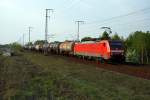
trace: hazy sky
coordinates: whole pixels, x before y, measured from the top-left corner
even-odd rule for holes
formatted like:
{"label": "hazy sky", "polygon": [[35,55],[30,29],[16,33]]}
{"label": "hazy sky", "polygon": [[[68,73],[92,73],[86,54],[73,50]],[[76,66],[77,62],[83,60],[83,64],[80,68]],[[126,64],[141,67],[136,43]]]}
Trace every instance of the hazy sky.
{"label": "hazy sky", "polygon": [[[0,43],[2,44],[17,41],[21,38],[24,33],[25,35],[25,40],[27,43],[28,39],[28,27],[31,26],[33,27],[31,34],[31,40],[34,41],[38,39],[44,39],[44,35],[45,13],[45,9],[47,8],[54,9],[54,13],[50,13],[51,17],[49,20],[49,34],[54,34],[54,36],[48,40],[52,41],[56,41],[54,40],[62,41],[68,39],[76,39],[77,28],[77,24],[75,24],[76,19],[77,20],[82,20],[86,22],[80,26],[80,38],[84,37],[85,36],[98,37],[103,30],[99,27],[107,26],[111,27],[114,35],[115,31],[116,32],[122,36],[128,37],[129,33],[133,32],[137,30],[141,30],[146,31],[150,30],[150,9],[140,11],[139,10],[147,8],[150,8],[150,0],[0,0]],[[109,20],[107,19],[109,19],[116,16],[125,15],[129,13],[135,11],[139,11],[137,12],[128,16],[123,17],[123,16]]]}

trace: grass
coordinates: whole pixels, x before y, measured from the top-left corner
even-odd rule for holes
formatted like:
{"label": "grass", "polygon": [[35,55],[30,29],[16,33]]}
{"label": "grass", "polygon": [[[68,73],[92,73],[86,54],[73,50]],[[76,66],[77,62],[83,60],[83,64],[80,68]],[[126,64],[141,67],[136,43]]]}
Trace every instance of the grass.
{"label": "grass", "polygon": [[32,53],[34,54],[28,53],[26,53],[25,56],[27,58],[32,62],[37,64],[47,71],[53,75],[57,78],[60,78],[68,84],[69,84],[73,91],[85,99],[93,100],[97,99],[98,100],[101,98],[103,100],[116,100],[120,99],[129,100],[149,100],[150,96],[150,81],[126,75],[108,71],[101,69],[97,68],[94,66],[76,63],[65,58],[53,55],[48,56],[44,56],[40,54]]}
{"label": "grass", "polygon": [[35,53],[24,52],[18,56],[10,57],[0,57],[1,73],[0,72],[1,82],[3,79],[5,83],[2,89],[3,92],[0,92],[0,97],[3,97],[3,99],[22,100],[78,100],[149,100],[150,96],[150,81],[118,73],[108,71],[103,69],[97,68],[95,66],[78,63],[74,61],[70,61],[69,58],[57,56],[55,55],[45,56],[41,54]]}

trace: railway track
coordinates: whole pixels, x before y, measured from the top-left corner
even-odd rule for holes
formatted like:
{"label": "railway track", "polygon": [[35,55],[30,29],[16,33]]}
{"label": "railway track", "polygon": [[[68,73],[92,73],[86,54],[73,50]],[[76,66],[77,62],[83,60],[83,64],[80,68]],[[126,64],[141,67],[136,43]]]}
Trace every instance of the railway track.
{"label": "railway track", "polygon": [[[95,68],[102,68],[107,70],[121,73],[137,77],[146,79],[150,80],[150,66],[148,65],[143,65],[131,63],[126,63],[128,62],[124,63],[111,63],[113,62],[105,63],[100,63],[99,61],[84,59],[79,58],[75,57],[67,56],[57,55],[58,57],[62,57],[64,59],[68,60],[72,62],[87,64],[93,65],[97,67]],[[52,55],[54,54],[49,54]]]}
{"label": "railway track", "polygon": [[[96,68],[100,68],[115,72],[121,73],[137,77],[150,80],[150,66],[148,65],[144,65],[129,63],[125,62],[127,63],[113,63],[115,62],[111,63],[113,62],[105,63],[107,62],[103,63],[100,63],[100,61],[91,60],[87,59],[80,58],[71,56],[51,54],[48,54],[48,56],[55,56],[63,58],[61,59],[66,59],[68,61],[72,62],[85,64],[92,65],[96,66]],[[32,50],[32,53],[36,53],[38,52],[33,52]]]}

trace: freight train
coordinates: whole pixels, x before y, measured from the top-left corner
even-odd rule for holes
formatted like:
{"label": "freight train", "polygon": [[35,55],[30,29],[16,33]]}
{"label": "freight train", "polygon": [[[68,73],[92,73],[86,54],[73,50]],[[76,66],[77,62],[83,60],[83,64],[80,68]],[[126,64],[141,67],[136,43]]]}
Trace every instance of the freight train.
{"label": "freight train", "polygon": [[63,55],[76,56],[84,58],[101,60],[110,61],[115,61],[124,62],[125,60],[125,53],[124,46],[122,41],[110,40],[102,40],[98,41],[94,41],[78,42],[72,41],[56,42],[52,42],[47,45],[48,46],[41,45],[37,45],[27,46],[24,48],[32,50],[39,52],[44,52],[45,48],[48,53],[59,54]]}

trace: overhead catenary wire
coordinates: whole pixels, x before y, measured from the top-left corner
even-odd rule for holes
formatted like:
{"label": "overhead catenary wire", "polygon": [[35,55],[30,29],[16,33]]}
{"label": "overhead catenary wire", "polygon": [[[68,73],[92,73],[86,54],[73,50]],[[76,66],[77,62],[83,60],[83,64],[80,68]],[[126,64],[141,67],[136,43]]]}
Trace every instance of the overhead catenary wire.
{"label": "overhead catenary wire", "polygon": [[147,21],[145,20],[149,21],[150,18],[143,18],[145,19],[137,20],[133,20],[129,22],[123,23],[124,22],[119,23],[121,22],[117,23],[105,23],[98,25],[95,26],[97,27],[86,28],[85,30],[84,28],[81,30],[86,31],[90,31],[94,29],[99,29],[99,27],[106,26],[115,27],[115,26],[119,27],[117,26],[121,27],[121,25],[125,26],[126,25],[133,24],[134,22],[138,23],[142,21]]}
{"label": "overhead catenary wire", "polygon": [[86,32],[90,32],[93,31],[93,32],[99,29],[99,27],[106,26],[108,26],[112,28],[117,27],[122,27],[129,26],[131,24],[136,25],[140,25],[138,23],[142,22],[146,22],[144,24],[149,22],[149,20],[150,18],[147,18],[143,19],[138,20],[140,19],[137,20],[134,20],[126,22],[122,22],[116,23],[118,22],[114,23],[106,23],[97,25],[94,27],[84,28],[86,27],[82,28],[82,31]]}
{"label": "overhead catenary wire", "polygon": [[150,7],[146,8],[135,11],[125,14],[113,17],[106,19],[99,21],[101,20],[94,21],[86,24],[90,24],[98,22],[104,22],[112,20],[126,17],[132,15],[136,14],[140,12],[144,12],[145,11],[150,10]]}
{"label": "overhead catenary wire", "polygon": [[[138,31],[148,29],[149,26],[150,28],[150,25],[146,24],[142,24],[140,25],[130,25],[127,27],[113,27],[113,31],[112,29],[113,33],[117,32],[118,33],[119,31],[119,34],[122,33],[120,34],[124,33],[129,32],[130,29],[130,33],[134,31],[132,30]],[[82,37],[84,35],[84,36],[88,35],[88,34],[92,36],[99,34],[100,36],[100,30],[98,29],[94,29],[92,30],[87,32],[86,31],[82,31],[81,33]],[[125,31],[120,31],[120,29],[123,29]],[[133,27],[134,27],[134,28],[133,29]],[[117,30],[117,31],[116,32],[116,30]],[[86,33],[86,35],[85,34]]]}
{"label": "overhead catenary wire", "polygon": [[[126,17],[130,17],[131,15],[134,16],[135,16],[140,13],[148,13],[150,9],[150,7],[149,7],[135,11],[125,14],[113,17],[99,21],[93,21],[88,23],[87,21],[86,25],[83,26],[83,31],[84,29],[84,28],[88,29],[92,29],[90,28],[93,27],[91,28],[95,27],[93,28],[97,27],[97,28],[102,25],[103,22],[104,26],[106,24],[110,22],[110,21],[120,20]],[[93,26],[86,27],[89,25],[91,25],[92,24],[99,24],[94,26],[96,27]],[[119,22],[121,21],[117,21]],[[112,23],[113,22],[111,22],[111,23]],[[116,23],[116,22],[115,21],[115,23]]]}
{"label": "overhead catenary wire", "polygon": [[[101,24],[107,24],[107,23],[110,24],[114,22],[116,23],[121,22],[124,17],[119,18],[117,17],[116,19],[109,20],[109,19],[111,19],[110,17],[108,20],[102,20],[101,22],[98,22],[98,23],[92,23],[90,24],[88,23],[86,24],[83,29],[85,28],[96,27],[99,25],[100,26]],[[150,13],[150,10],[148,12],[144,12],[146,14]],[[129,16],[128,17],[126,16],[128,19],[131,18],[131,15]],[[136,15],[136,14],[138,14],[137,12],[136,14],[133,15],[136,15],[136,17],[138,17],[138,15]],[[134,19],[136,19],[135,16]],[[125,21],[125,19],[123,21]],[[94,24],[93,26],[92,24]],[[87,27],[88,25],[89,27]],[[134,16],[132,15],[132,16]],[[142,13],[143,14],[143,13]],[[120,20],[121,20],[121,21]]]}
{"label": "overhead catenary wire", "polygon": [[[117,16],[102,20],[94,21],[87,23],[89,22],[85,23],[88,25],[84,25],[82,29],[82,31],[86,32],[91,31],[92,27],[93,28],[97,30],[99,30],[99,27],[103,25],[106,25],[111,26],[109,23],[111,22],[109,21],[121,20],[126,17],[134,16],[140,13],[145,13],[149,12],[150,8],[149,6],[148,8],[146,8],[139,10],[135,11],[125,14]],[[72,2],[72,6],[69,6],[69,9],[71,9],[73,5],[74,6],[77,4],[77,1],[80,2],[82,0],[78,0],[75,2]],[[94,26],[96,27],[92,26],[92,24],[98,24],[96,25]],[[86,26],[91,25],[89,28]],[[116,21],[115,23],[111,23],[112,24],[116,24]],[[122,21],[118,21],[117,23],[120,22]],[[74,1],[72,0],[71,0],[69,1]],[[86,28],[85,30],[83,29]],[[94,34],[94,29],[93,32]],[[117,25],[119,25],[118,23]]]}

